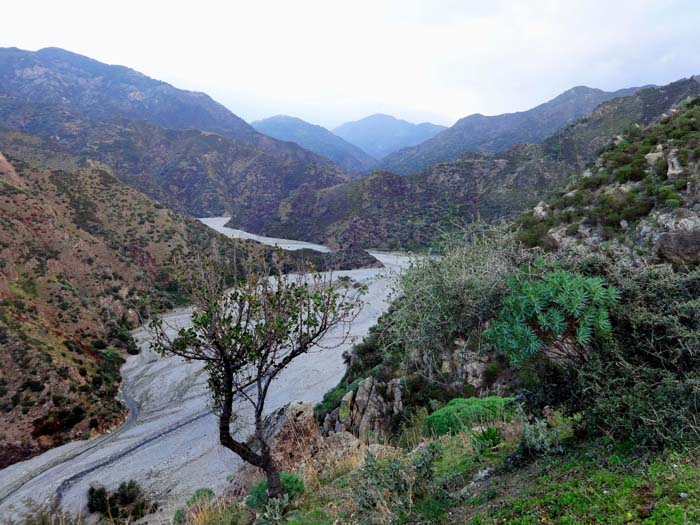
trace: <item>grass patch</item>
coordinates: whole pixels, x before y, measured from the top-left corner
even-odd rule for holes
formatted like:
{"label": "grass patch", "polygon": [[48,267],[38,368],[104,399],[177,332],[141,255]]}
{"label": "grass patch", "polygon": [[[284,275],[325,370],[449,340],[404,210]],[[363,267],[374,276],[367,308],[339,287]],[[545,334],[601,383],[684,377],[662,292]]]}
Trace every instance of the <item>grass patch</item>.
{"label": "grass patch", "polygon": [[495,422],[509,419],[513,412],[508,406],[513,399],[492,396],[483,398],[457,398],[452,400],[445,406],[429,415],[426,419],[424,429],[425,435],[441,435],[460,432],[478,425],[487,425]]}

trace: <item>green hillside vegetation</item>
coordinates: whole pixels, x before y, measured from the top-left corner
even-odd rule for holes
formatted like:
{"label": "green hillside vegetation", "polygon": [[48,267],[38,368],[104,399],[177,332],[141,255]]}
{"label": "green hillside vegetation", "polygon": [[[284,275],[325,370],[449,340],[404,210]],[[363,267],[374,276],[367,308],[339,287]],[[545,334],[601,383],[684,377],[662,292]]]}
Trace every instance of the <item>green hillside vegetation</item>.
{"label": "green hillside vegetation", "polygon": [[[351,389],[354,378],[365,375],[401,377],[406,389],[405,408],[381,447],[358,463],[328,471],[298,472],[306,489],[280,506],[273,502],[256,512],[239,502],[219,498],[184,516],[184,523],[219,523],[223,519],[240,524],[280,522],[303,524],[437,523],[452,524],[584,524],[593,523],[672,524],[693,523],[700,515],[697,486],[700,470],[695,451],[699,419],[698,400],[700,308],[698,302],[700,272],[658,264],[639,268],[601,256],[577,257],[545,255],[539,250],[518,248],[513,233],[506,228],[476,232],[451,240],[442,259],[418,259],[400,282],[398,299],[367,340],[349,355],[348,375],[339,389]],[[586,318],[585,305],[599,305],[609,321],[609,330],[594,330],[579,342],[583,351],[562,356],[548,351],[557,340],[554,334],[538,352],[514,359],[520,350],[492,341],[483,332],[510,309],[519,309],[513,296],[523,292],[507,284],[514,279],[529,283],[556,304]],[[466,342],[478,353],[506,359],[490,371],[491,380],[512,397],[473,397],[476,391],[445,389],[451,378],[442,367],[429,370],[430,352]],[[486,283],[480,278],[491,261],[504,261]],[[433,336],[432,348],[423,347],[420,338]],[[426,316],[413,315],[413,308],[427,307]],[[595,302],[607,293],[616,300]]]}
{"label": "green hillside vegetation", "polygon": [[[304,478],[307,490],[279,514],[292,523],[317,524],[343,523],[554,524],[624,523],[641,524],[686,524],[700,520],[697,450],[700,388],[700,284],[699,257],[670,264],[654,254],[599,249],[581,252],[575,243],[529,247],[522,242],[537,238],[527,219],[493,228],[477,223],[462,234],[446,238],[439,257],[419,257],[400,278],[393,304],[364,342],[347,355],[348,374],[316,410],[322,421],[363,378],[372,377],[381,384],[398,377],[404,387],[403,411],[394,418],[381,442],[391,446],[346,468]],[[602,196],[612,189],[633,185],[654,204],[628,218],[631,222],[651,224],[654,214],[684,211],[684,219],[698,215],[692,198],[697,170],[700,107],[696,98],[649,128],[635,127],[602,154],[591,170],[571,183],[565,194],[537,206],[558,220],[571,207],[600,230],[607,226],[598,210]],[[219,510],[210,506],[204,513],[213,524],[224,508],[235,517],[234,523],[264,523],[237,503],[218,499]],[[683,188],[666,189],[668,153],[681,164],[674,176],[684,180]],[[579,206],[559,204],[573,189],[590,191],[591,199]],[[608,243],[624,245],[630,233],[617,225],[619,214],[608,233]],[[465,381],[463,370],[485,361],[479,388]],[[444,366],[446,356],[458,356],[451,366]]]}
{"label": "green hillside vegetation", "polygon": [[645,129],[636,126],[629,128],[619,140],[608,148],[586,174],[569,185],[562,196],[548,201],[542,212],[526,212],[520,219],[523,229],[519,237],[528,244],[554,247],[568,239],[573,242],[590,240],[597,248],[612,240],[622,240],[640,254],[652,255],[658,246],[640,242],[637,233],[641,225],[647,225],[650,217],[683,214],[697,205],[698,167],[700,160],[700,102],[696,98],[656,125]]}

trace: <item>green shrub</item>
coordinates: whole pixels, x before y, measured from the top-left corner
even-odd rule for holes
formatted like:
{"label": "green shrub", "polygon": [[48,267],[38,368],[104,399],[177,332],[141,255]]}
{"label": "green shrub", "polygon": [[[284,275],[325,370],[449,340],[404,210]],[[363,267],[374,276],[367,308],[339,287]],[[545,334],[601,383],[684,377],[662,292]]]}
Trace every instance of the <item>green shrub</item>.
{"label": "green shrub", "polygon": [[126,524],[140,519],[158,509],[156,504],[150,501],[136,481],[131,480],[120,484],[116,491],[110,492],[102,486],[91,486],[88,491],[87,505],[89,512],[101,514],[108,522],[116,524]]}
{"label": "green shrub", "polygon": [[587,394],[582,398],[584,421],[589,429],[622,440],[632,440],[637,446],[658,447],[694,440],[700,427],[700,342],[700,270],[676,272],[669,266],[658,266],[639,269],[620,267],[604,261],[597,271],[603,270],[621,292],[621,302],[610,311],[614,337],[604,345],[600,345],[592,360],[580,369],[580,390]]}
{"label": "green shrub", "polygon": [[[252,486],[249,494],[245,501],[246,506],[254,510],[262,510],[267,504],[269,500],[268,492],[268,484],[266,479]],[[303,481],[297,475],[285,472],[281,472],[280,476],[283,493],[287,496],[289,502],[293,501],[304,493],[305,489]]]}
{"label": "green shrub", "polygon": [[487,425],[496,421],[506,419],[511,415],[511,410],[508,405],[514,399],[493,396],[482,398],[458,398],[451,401],[445,406],[429,415],[426,419],[424,429],[425,435],[443,435],[449,433],[455,433],[467,430],[477,425]]}
{"label": "green shrub", "polygon": [[477,432],[471,436],[472,447],[477,455],[481,455],[486,450],[498,446],[501,442],[503,438],[499,429],[491,426],[488,427]]}
{"label": "green shrub", "polygon": [[427,363],[440,361],[439,356],[443,349],[449,347],[457,337],[467,337],[475,330],[480,330],[484,322],[493,317],[497,303],[505,290],[505,277],[521,264],[527,262],[530,256],[515,240],[515,233],[506,226],[492,228],[477,224],[463,235],[447,239],[443,247],[444,255],[439,258],[424,257],[413,261],[400,278],[395,300],[387,322],[386,349],[395,366],[402,366],[410,372],[417,370],[429,377],[440,373],[437,369],[425,369]]}
{"label": "green shrub", "polygon": [[611,331],[608,309],[618,301],[619,293],[615,287],[607,285],[601,277],[588,277],[563,270],[548,271],[538,278],[533,278],[531,273],[524,272],[509,276],[507,280],[509,293],[502,301],[498,317],[484,333],[488,342],[492,347],[506,355],[512,364],[519,365],[546,348],[549,357],[583,363],[587,357],[586,349],[595,336],[608,336]]}

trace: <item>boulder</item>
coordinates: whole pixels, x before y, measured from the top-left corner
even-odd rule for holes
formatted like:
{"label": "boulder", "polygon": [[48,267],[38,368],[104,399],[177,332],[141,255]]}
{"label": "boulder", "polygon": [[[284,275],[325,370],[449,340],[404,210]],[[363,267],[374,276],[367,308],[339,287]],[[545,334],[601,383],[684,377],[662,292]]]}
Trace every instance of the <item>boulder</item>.
{"label": "boulder", "polygon": [[677,149],[672,149],[669,153],[667,159],[668,167],[667,176],[670,181],[675,181],[684,171],[677,156]]}

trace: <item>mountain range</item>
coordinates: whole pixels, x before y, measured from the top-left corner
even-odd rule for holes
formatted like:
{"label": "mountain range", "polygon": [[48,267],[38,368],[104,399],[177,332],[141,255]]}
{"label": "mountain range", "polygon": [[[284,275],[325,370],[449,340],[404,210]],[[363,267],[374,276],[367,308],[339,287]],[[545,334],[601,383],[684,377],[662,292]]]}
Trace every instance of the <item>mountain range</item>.
{"label": "mountain range", "polygon": [[[617,136],[638,126],[664,121],[686,98],[700,94],[700,80],[690,78],[666,86],[610,93],[578,87],[529,112],[493,117],[468,117],[449,129],[429,124],[415,125],[380,114],[330,131],[286,116],[249,124],[204,94],[181,90],[122,66],[112,66],[53,47],[35,52],[0,48],[0,346],[0,426],[0,463],[0,468],[57,444],[116,426],[124,415],[115,397],[120,382],[119,367],[125,354],[136,351],[128,331],[150,314],[149,307],[169,308],[186,300],[172,264],[175,258],[187,266],[200,256],[231,262],[231,275],[255,252],[272,253],[255,243],[231,240],[200,224],[193,216],[231,215],[229,225],[249,231],[352,248],[348,259],[317,259],[317,267],[372,263],[357,247],[426,248],[443,232],[477,217],[493,221],[513,215],[564,189],[569,179],[588,167]],[[380,167],[406,155],[394,173],[383,169],[362,177],[380,156],[427,140],[423,145],[388,156]],[[431,159],[450,154],[457,158],[427,166]],[[314,257],[301,252],[293,262]],[[404,152],[423,150],[416,158]]]}
{"label": "mountain range", "polygon": [[[170,206],[194,216],[231,214],[241,228],[261,229],[277,210],[282,199],[301,186],[322,187],[350,180],[352,176],[329,160],[314,154],[293,143],[280,141],[259,133],[241,119],[205,95],[181,90],[121,66],[109,66],[69,52],[53,48],[32,52],[11,48],[0,50],[0,128],[46,138],[54,152],[97,159],[109,165],[122,180]],[[0,147],[9,148],[20,137],[6,132],[0,142]]]}
{"label": "mountain range", "polygon": [[627,88],[612,92],[582,86],[578,86],[564,92],[553,99],[526,111],[490,116],[475,114],[462,118],[451,127],[439,133],[433,137],[412,147],[404,148],[385,157],[379,167],[385,170],[402,174],[418,172],[433,164],[454,160],[467,152],[494,153],[502,152],[518,143],[540,143],[554,133],[590,113],[600,104],[608,100],[633,94],[641,88]]}
{"label": "mountain range", "polygon": [[250,123],[259,132],[280,140],[293,142],[306,149],[331,160],[347,171],[355,173],[369,171],[378,161],[357,147],[322,127],[291,116],[279,115]]}
{"label": "mountain range", "polygon": [[[248,209],[236,216],[242,223],[263,228],[269,219],[264,206],[276,214],[280,201],[298,186],[321,187],[350,180],[351,176],[330,161],[295,145],[261,134],[206,95],[179,90],[121,66],[110,66],[64,51],[51,48],[34,53],[11,49],[0,49],[0,321],[0,461],[1,468],[63,442],[111,429],[121,422],[125,411],[116,397],[120,381],[119,368],[126,354],[138,351],[128,332],[149,315],[151,308],[168,309],[187,300],[177,278],[178,267],[193,265],[196,257],[212,258],[228,269],[228,277],[241,273],[253,252],[269,259],[272,251],[253,242],[229,239],[187,215],[208,215]],[[319,268],[377,264],[363,252],[320,255],[304,250],[285,255],[292,267],[309,260]]]}
{"label": "mountain range", "polygon": [[333,129],[333,133],[348,142],[358,147],[376,159],[380,159],[398,150],[421,143],[429,139],[447,128],[430,123],[415,124],[384,114],[375,114],[359,120],[345,123]]}
{"label": "mountain range", "polygon": [[700,94],[700,81],[690,78],[661,87],[643,89],[632,95],[604,102],[588,115],[554,134],[541,144],[518,144],[498,154],[466,153],[458,160],[433,165],[423,171],[404,176],[380,170],[363,179],[318,190],[301,190],[293,194],[281,207],[284,212],[267,232],[277,235],[339,245],[349,244],[391,249],[424,247],[432,244],[443,232],[479,217],[485,220],[498,220],[533,206],[540,200],[564,187],[569,178],[587,167],[614,137],[631,126],[651,124],[686,98]]}

